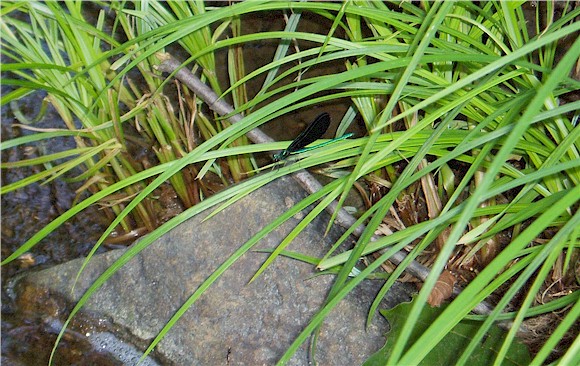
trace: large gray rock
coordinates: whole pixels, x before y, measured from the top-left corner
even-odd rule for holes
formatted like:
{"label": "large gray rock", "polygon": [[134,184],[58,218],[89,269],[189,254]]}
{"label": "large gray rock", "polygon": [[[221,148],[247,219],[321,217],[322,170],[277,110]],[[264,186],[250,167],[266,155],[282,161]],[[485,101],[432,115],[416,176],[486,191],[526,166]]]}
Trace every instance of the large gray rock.
{"label": "large gray rock", "polygon": [[[313,266],[280,256],[255,282],[247,283],[268,255],[249,251],[235,263],[181,318],[156,349],[164,364],[187,365],[274,365],[322,304],[332,283],[331,276],[315,276]],[[207,213],[189,220],[156,241],[116,273],[91,299],[85,309],[108,319],[133,335],[132,343],[142,345],[152,340],[180,306],[216,268],[251,237],[286,210],[288,201],[298,202],[306,193],[290,178],[284,178],[271,183],[206,221],[201,220]],[[389,325],[378,315],[371,326],[365,330],[365,320],[369,306],[381,283],[368,281],[356,289],[333,310],[321,328],[316,357],[320,365],[357,365],[382,346]],[[38,286],[67,297],[71,301],[77,301],[91,282],[121,255],[123,251],[113,251],[94,258],[84,272],[72,295],[70,290],[82,260],[75,260],[28,276],[20,286]],[[287,249],[321,257],[341,232],[335,227],[327,236],[323,235],[330,216],[322,213]],[[274,248],[300,220],[293,218],[260,242],[256,248]],[[386,307],[407,299],[409,290],[397,285],[385,300]],[[290,361],[290,365],[306,365],[310,364],[307,341]]]}

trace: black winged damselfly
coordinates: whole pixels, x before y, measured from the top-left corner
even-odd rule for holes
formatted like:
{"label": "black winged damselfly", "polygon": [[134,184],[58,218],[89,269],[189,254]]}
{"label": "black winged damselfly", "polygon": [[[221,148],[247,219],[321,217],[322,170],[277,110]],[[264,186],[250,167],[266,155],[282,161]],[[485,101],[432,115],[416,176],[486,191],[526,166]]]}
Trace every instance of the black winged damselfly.
{"label": "black winged damselfly", "polygon": [[316,119],[307,126],[305,130],[300,133],[290,144],[286,149],[277,154],[273,155],[273,158],[275,162],[283,161],[288,158],[291,154],[297,154],[316,149],[334,142],[342,140],[351,137],[353,133],[348,133],[339,137],[311,146],[307,146],[320,138],[321,138],[328,128],[330,124],[330,117],[328,113],[325,112],[316,117]]}

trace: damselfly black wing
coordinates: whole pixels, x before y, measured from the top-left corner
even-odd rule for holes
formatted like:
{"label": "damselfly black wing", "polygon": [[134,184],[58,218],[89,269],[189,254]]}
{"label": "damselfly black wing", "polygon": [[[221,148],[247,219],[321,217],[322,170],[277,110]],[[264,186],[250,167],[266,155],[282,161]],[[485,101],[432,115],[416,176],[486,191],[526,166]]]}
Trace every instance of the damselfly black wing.
{"label": "damselfly black wing", "polygon": [[325,112],[317,116],[315,120],[308,125],[305,130],[300,133],[292,142],[286,150],[289,153],[291,153],[301,149],[322,137],[330,125],[330,117],[328,113]]}
{"label": "damselfly black wing", "polygon": [[324,112],[318,116],[315,120],[308,125],[305,130],[300,133],[285,150],[273,156],[274,161],[284,160],[291,154],[302,149],[306,146],[319,139],[327,130],[330,124],[330,117],[328,113]]}

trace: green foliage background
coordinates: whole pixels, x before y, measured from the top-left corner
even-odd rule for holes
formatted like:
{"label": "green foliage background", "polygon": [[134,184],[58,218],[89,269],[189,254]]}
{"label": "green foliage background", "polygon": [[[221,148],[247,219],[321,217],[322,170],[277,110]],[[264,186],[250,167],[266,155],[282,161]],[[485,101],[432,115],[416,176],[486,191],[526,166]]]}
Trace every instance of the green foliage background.
{"label": "green foliage background", "polygon": [[[518,327],[526,317],[567,307],[569,311],[531,362],[540,365],[579,317],[578,279],[573,276],[578,256],[580,177],[578,102],[561,103],[563,95],[580,90],[578,81],[570,77],[580,54],[578,8],[555,9],[552,2],[535,8],[535,22],[528,31],[523,2],[394,2],[360,1],[332,2],[246,1],[222,7],[200,1],[176,2],[112,2],[90,22],[83,13],[83,2],[2,2],[2,54],[14,62],[2,64],[2,72],[16,76],[1,81],[15,90],[2,98],[3,105],[41,89],[48,93],[46,100],[60,113],[66,128],[2,142],[2,150],[58,136],[76,136],[77,148],[61,154],[1,165],[3,169],[45,163],[47,170],[2,188],[3,194],[37,181],[49,181],[81,165],[85,173],[70,179],[84,182],[93,195],[78,203],[31,238],[1,263],[10,263],[38,243],[56,227],[89,206],[119,191],[126,199],[112,208],[116,217],[86,261],[118,224],[127,231],[134,229],[128,215],[152,232],[133,246],[96,281],[71,313],[73,317],[96,289],[130,259],[174,226],[211,207],[224,207],[277,177],[332,161],[338,177],[287,212],[291,215],[314,202],[316,214],[337,199],[340,207],[356,181],[377,177],[392,184],[386,194],[356,221],[367,225],[354,248],[336,255],[332,251],[317,263],[319,268],[334,268],[339,273],[325,304],[279,362],[283,364],[320,324],[335,305],[391,256],[417,240],[406,260],[393,271],[371,309],[371,318],[381,298],[409,264],[441,237],[437,256],[385,362],[389,364],[419,364],[482,301],[507,281],[511,284],[491,314],[482,323],[457,364],[465,363],[517,292],[526,293],[513,317],[514,325],[497,351],[495,363],[502,363],[512,347]],[[290,112],[339,100],[348,100],[350,106],[339,127],[339,135],[359,116],[364,122],[367,136],[348,140],[302,155],[300,163],[257,175],[210,197],[202,187],[190,190],[190,178],[214,174],[225,182],[217,159],[225,159],[236,181],[258,166],[251,153],[282,149],[287,143],[248,145],[245,133]],[[413,337],[428,296],[453,253],[460,249],[473,258],[493,237],[508,229],[513,240],[493,257],[472,282],[445,308],[419,338]],[[200,98],[176,111],[161,93],[170,80],[156,71],[159,53],[175,47],[188,56],[183,66],[201,73],[201,78],[214,92],[231,101],[244,118],[234,125],[214,114]],[[398,196],[430,182],[433,187],[422,191],[440,205],[434,217],[374,241],[373,235]],[[284,216],[268,225],[215,270],[175,315],[145,353],[150,352],[178,319],[231,264],[289,216]],[[188,210],[157,227],[146,203],[153,191],[168,180]],[[159,165],[148,168],[138,167],[127,157],[125,129],[128,123],[139,126],[154,146]],[[274,39],[279,45],[272,62],[246,75],[240,45]],[[243,34],[244,16],[284,11],[289,17],[284,31]],[[557,267],[574,289],[544,308],[533,301]],[[300,18],[305,13],[330,20],[331,26],[317,34],[300,31]],[[216,75],[215,52],[228,49],[228,86],[222,86]],[[312,76],[307,71],[338,59],[345,67],[337,72]],[[380,253],[357,277],[349,277],[361,255]],[[578,358],[580,341],[576,338],[559,360],[564,364]],[[266,75],[261,88],[250,95],[244,86],[259,75]],[[451,161],[468,164],[464,176],[449,176]],[[292,232],[256,275],[275,259],[298,232]],[[530,245],[549,228],[558,232],[539,245]],[[132,84],[135,73],[146,86],[146,92]],[[202,138],[191,143],[191,121]],[[515,190],[515,196],[507,203],[498,198]],[[524,166],[517,169],[509,162],[516,157]],[[405,169],[397,172],[393,165],[405,161]],[[557,52],[566,41],[569,45],[563,54]],[[72,157],[63,163],[50,164],[64,157]],[[107,16],[113,16],[112,28],[108,28]],[[292,42],[300,46],[290,53]]]}

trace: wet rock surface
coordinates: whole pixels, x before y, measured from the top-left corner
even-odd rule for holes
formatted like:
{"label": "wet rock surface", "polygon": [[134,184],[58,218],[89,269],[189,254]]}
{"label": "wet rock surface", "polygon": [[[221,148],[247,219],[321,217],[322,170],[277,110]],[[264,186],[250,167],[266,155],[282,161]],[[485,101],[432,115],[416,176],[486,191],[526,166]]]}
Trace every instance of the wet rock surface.
{"label": "wet rock surface", "polygon": [[[157,348],[157,353],[163,364],[190,365],[265,365],[275,364],[320,307],[332,283],[331,276],[316,276],[312,265],[280,256],[255,282],[247,283],[268,255],[251,251],[241,257],[218,281],[214,283],[174,326]],[[282,178],[262,188],[206,221],[202,221],[208,212],[187,221],[156,241],[129,262],[97,291],[86,306],[85,311],[111,320],[116,327],[124,329],[133,336],[131,342],[142,347],[153,339],[175,312],[213,271],[236,250],[261,229],[285,211],[289,201],[297,202],[307,194],[290,178]],[[384,344],[388,323],[377,315],[371,326],[365,330],[365,320],[370,303],[382,282],[367,281],[351,293],[330,314],[321,329],[315,360],[322,365],[358,365]],[[76,260],[26,276],[16,287],[32,286],[65,296],[71,302],[76,302],[92,282],[122,254],[122,249],[95,256],[83,273],[72,294],[70,290],[83,259]],[[287,249],[318,257],[323,255],[341,232],[334,227],[328,235],[323,236],[329,217],[322,213]],[[292,218],[257,244],[253,249],[275,248],[300,220]],[[408,299],[411,289],[399,284],[387,296],[383,305],[389,307]],[[292,358],[290,365],[306,365],[310,364],[307,341]]]}

